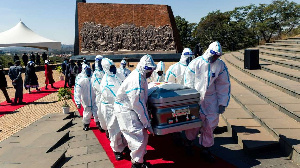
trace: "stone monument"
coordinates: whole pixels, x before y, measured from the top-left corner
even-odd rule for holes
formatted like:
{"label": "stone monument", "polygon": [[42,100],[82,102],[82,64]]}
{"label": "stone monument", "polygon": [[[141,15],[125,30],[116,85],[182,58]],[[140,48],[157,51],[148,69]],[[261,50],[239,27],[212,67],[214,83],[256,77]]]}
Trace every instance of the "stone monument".
{"label": "stone monument", "polygon": [[170,6],[164,5],[124,4],[102,3],[86,3],[85,0],[77,0],[76,5],[75,34],[74,53],[82,55],[92,55],[99,54],[106,55],[115,54],[156,53],[177,53],[182,51],[182,47],[180,41],[173,14]]}

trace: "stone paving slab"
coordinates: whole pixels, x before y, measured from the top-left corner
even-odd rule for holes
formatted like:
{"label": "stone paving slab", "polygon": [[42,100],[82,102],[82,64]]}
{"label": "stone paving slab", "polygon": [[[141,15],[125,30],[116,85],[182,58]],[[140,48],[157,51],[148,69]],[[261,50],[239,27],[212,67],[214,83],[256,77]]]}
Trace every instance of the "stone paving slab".
{"label": "stone paving slab", "polygon": [[100,160],[102,161],[98,160],[100,161],[90,162],[86,165],[88,165],[88,168],[112,168],[115,167],[111,165],[110,161],[106,160]]}
{"label": "stone paving slab", "polygon": [[250,119],[253,117],[248,114],[250,113],[245,112],[242,108],[238,109],[231,109],[227,108],[223,115],[228,119]]}
{"label": "stone paving slab", "polygon": [[18,167],[52,167],[53,164],[64,155],[65,151],[59,152],[53,152],[49,153],[41,152],[47,150],[47,148],[39,148],[41,147],[35,148],[20,147],[16,147],[14,148],[13,148],[4,155],[3,154],[0,158],[0,164],[18,164],[17,168]]}
{"label": "stone paving slab", "polygon": [[62,166],[64,167],[76,165],[86,164],[92,162],[101,160],[105,160],[109,161],[109,160],[105,152],[101,152],[99,153],[87,154],[75,156],[73,156],[71,160],[70,160],[65,164]]}
{"label": "stone paving slab", "polygon": [[44,152],[46,152],[54,148],[55,145],[63,139],[69,137],[69,131],[64,131],[60,132],[55,132],[51,133],[43,134],[38,138],[31,142],[33,143],[27,146],[33,148],[36,147],[44,147],[48,149]]}

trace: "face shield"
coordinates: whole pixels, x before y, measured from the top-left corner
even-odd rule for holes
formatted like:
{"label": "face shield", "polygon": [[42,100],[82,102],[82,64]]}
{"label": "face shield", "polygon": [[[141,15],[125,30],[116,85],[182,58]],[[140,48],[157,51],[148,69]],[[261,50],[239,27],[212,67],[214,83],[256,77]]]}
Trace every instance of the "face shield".
{"label": "face shield", "polygon": [[216,52],[212,50],[210,50],[210,52],[212,55],[212,56],[208,58],[208,62],[210,63],[214,63],[222,54],[220,52]]}
{"label": "face shield", "polygon": [[192,61],[192,57],[194,54],[190,51],[188,52],[184,52],[183,55],[187,57],[186,61],[186,65],[187,65]]}
{"label": "face shield", "polygon": [[146,71],[146,78],[152,77],[151,76],[156,67],[151,67],[145,66],[144,68]]}

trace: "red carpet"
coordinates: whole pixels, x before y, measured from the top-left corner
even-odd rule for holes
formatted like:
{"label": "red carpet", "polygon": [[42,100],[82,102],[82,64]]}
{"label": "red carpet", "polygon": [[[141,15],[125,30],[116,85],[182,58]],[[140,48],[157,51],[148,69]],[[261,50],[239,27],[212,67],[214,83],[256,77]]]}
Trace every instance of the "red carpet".
{"label": "red carpet", "polygon": [[[208,167],[215,168],[219,167],[226,168],[231,168],[236,167],[221,159],[216,157],[217,161],[216,163],[209,163],[202,159],[200,155],[200,150],[196,147],[194,148],[195,156],[191,157],[186,156],[185,151],[183,147],[178,147],[174,145],[171,135],[158,136],[154,136],[150,135],[148,144],[147,149],[147,153],[144,158],[149,162],[156,168],[195,168],[199,167],[204,168]],[[92,119],[90,126],[95,135],[100,143],[107,154],[111,162],[114,164],[115,168],[130,168],[131,164],[130,157],[125,159],[126,160],[117,161],[114,156],[113,152],[110,146],[109,141],[106,137],[105,133],[101,133],[96,127],[95,123]],[[82,117],[83,108],[78,110]],[[73,101],[74,103],[74,98]]]}
{"label": "red carpet", "polygon": [[[57,91],[59,89],[52,89],[50,85],[48,85],[48,90],[45,90],[45,87],[39,88],[42,90],[38,92],[34,89],[33,88],[31,94],[27,93],[23,94],[23,101],[27,103],[23,105],[18,105],[10,104],[5,101],[5,102],[0,103],[0,117],[4,116],[5,114],[9,114],[14,112],[16,110],[22,107],[27,104],[31,103],[39,99],[52,93]],[[55,83],[54,82],[54,86],[58,88],[64,86],[64,81],[59,81]],[[14,99],[15,98],[11,98],[12,102]]]}

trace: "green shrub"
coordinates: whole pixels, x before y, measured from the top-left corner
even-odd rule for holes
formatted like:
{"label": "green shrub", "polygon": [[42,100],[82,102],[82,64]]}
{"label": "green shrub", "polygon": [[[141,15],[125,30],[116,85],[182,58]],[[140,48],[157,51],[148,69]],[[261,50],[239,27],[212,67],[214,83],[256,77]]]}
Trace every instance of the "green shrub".
{"label": "green shrub", "polygon": [[62,101],[64,101],[63,107],[69,107],[68,103],[67,105],[67,100],[71,99],[72,93],[70,88],[60,88],[58,91],[58,97],[59,99],[57,100]]}

